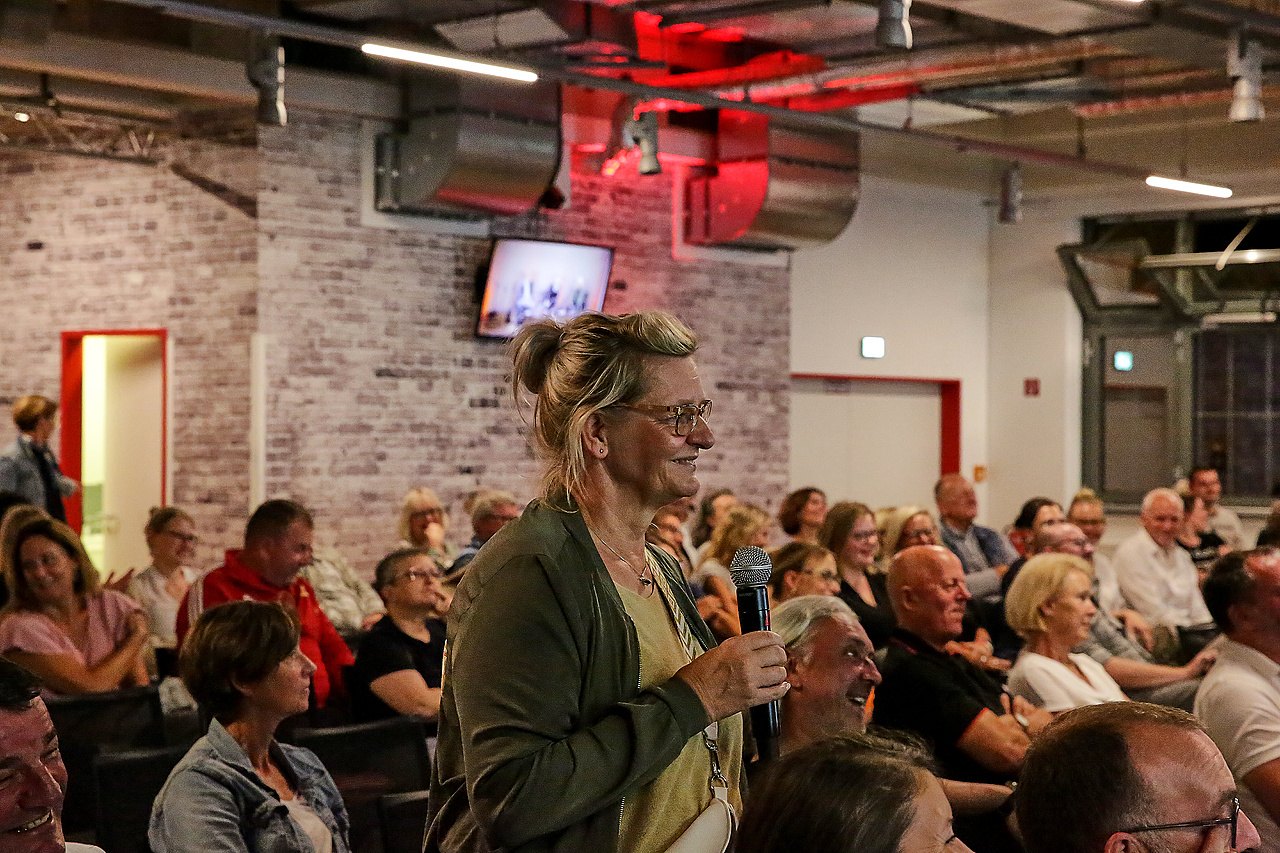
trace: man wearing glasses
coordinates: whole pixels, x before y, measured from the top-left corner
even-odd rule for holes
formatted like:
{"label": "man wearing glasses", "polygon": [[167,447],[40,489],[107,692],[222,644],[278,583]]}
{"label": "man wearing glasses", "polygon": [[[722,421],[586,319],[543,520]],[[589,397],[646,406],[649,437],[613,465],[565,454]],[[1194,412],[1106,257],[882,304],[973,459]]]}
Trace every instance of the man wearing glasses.
{"label": "man wearing glasses", "polygon": [[1027,853],[1228,853],[1263,850],[1258,831],[1240,806],[1239,794],[1225,759],[1194,717],[1181,710],[1142,703],[1126,702],[1082,707],[1063,713],[1041,733],[1028,751],[1016,797],[1016,815]]}
{"label": "man wearing glasses", "polygon": [[1195,711],[1224,755],[1236,779],[1242,783],[1241,798],[1264,840],[1259,849],[1268,853],[1280,852],[1280,729],[1280,551],[1264,548],[1248,552],[1234,552],[1218,560],[1206,580],[1204,594],[1211,614],[1227,636],[1218,646],[1218,662],[1206,677],[1195,701]]}

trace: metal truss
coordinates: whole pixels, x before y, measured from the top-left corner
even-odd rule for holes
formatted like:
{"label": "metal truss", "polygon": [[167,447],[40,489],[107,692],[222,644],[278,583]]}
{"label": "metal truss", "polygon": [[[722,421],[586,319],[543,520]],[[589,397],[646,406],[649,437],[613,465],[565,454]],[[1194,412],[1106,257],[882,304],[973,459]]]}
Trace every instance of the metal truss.
{"label": "metal truss", "polygon": [[50,153],[64,154],[152,165],[162,162],[171,135],[163,126],[122,117],[93,115],[57,107],[33,107],[17,101],[11,102],[0,100],[0,146]]}

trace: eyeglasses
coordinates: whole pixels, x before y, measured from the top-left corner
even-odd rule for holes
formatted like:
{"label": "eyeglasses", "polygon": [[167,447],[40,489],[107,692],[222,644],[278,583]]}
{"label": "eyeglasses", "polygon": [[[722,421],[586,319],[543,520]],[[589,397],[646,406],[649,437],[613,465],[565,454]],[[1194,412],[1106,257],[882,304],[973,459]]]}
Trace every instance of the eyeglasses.
{"label": "eyeglasses", "polygon": [[188,534],[167,530],[163,532],[169,536],[184,544],[195,545],[199,543],[199,536],[192,534]]}
{"label": "eyeglasses", "polygon": [[712,409],[712,400],[704,400],[700,403],[669,406],[655,406],[624,404],[618,404],[617,407],[645,413],[666,414],[659,421],[673,425],[675,434],[680,437],[688,436],[694,429],[699,419],[704,422],[708,422]]}
{"label": "eyeglasses", "polygon": [[848,537],[853,540],[864,541],[870,541],[876,539],[879,535],[877,530],[873,529],[873,530],[861,532],[851,532]]}
{"label": "eyeglasses", "polygon": [[415,511],[410,514],[410,518],[437,517],[442,517],[444,512],[442,507],[430,507]]}
{"label": "eyeglasses", "polygon": [[407,579],[413,581],[429,581],[442,579],[443,575],[439,570],[435,571],[418,569],[412,569],[396,577],[396,581]]}
{"label": "eyeglasses", "polygon": [[925,529],[902,531],[900,538],[906,540],[925,538],[934,538],[938,534],[934,528],[925,528]]}
{"label": "eyeglasses", "polygon": [[811,570],[805,569],[799,573],[817,577],[819,580],[829,582],[837,581],[839,579],[839,575],[835,572],[831,571],[817,572]]}
{"label": "eyeglasses", "polygon": [[1136,827],[1124,830],[1121,832],[1130,833],[1185,829],[1206,829],[1221,826],[1230,826],[1230,848],[1233,852],[1236,848],[1238,820],[1240,812],[1240,802],[1238,796],[1230,799],[1231,812],[1229,817],[1195,821],[1171,823]]}

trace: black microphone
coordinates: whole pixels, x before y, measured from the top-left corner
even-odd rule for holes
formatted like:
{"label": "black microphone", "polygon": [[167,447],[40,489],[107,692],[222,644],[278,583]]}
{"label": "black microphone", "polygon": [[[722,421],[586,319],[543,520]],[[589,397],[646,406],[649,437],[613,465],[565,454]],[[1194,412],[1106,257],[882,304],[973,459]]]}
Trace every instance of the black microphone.
{"label": "black microphone", "polygon": [[[743,633],[770,629],[770,613],[766,587],[772,573],[772,564],[765,551],[755,545],[737,549],[730,565],[730,575],[737,588],[737,604]],[[764,762],[776,758],[779,753],[780,719],[780,701],[776,700],[750,708],[751,724],[759,761]]]}

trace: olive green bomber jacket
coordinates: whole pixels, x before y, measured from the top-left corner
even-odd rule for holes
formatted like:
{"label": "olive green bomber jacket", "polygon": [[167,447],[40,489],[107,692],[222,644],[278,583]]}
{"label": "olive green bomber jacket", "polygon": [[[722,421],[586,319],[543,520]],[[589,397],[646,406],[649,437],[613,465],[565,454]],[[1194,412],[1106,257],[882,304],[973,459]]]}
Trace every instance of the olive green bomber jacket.
{"label": "olive green bomber jacket", "polygon": [[[635,630],[579,513],[555,510],[537,501],[487,543],[468,568],[450,611],[436,761],[432,773],[425,851],[447,853],[502,851],[565,851],[589,853],[616,851],[624,795],[657,777],[677,756],[685,743],[709,723],[695,691],[678,677],[639,692],[639,649]],[[655,551],[688,621],[706,649],[715,645],[673,560]]]}

